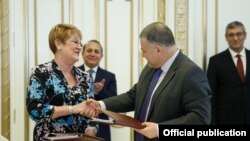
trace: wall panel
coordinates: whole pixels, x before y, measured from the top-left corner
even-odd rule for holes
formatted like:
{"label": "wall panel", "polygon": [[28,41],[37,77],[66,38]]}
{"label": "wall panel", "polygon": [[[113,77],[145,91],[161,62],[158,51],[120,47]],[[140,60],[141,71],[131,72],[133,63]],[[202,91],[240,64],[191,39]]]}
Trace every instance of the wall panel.
{"label": "wall panel", "polygon": [[1,0],[0,3],[0,63],[1,61],[0,68],[1,72],[0,73],[0,124],[0,134],[5,137],[9,139],[11,135],[10,130],[10,61],[9,56],[10,50],[8,45],[10,32],[9,29],[9,15],[10,17],[8,10],[9,2],[6,0]]}
{"label": "wall panel", "polygon": [[[49,32],[54,25],[60,23],[62,23],[62,18],[61,20],[62,14],[61,12],[62,6],[61,0],[52,0],[54,1],[48,0],[35,0],[34,2],[35,12],[36,14],[34,18],[35,22],[35,34],[36,40],[35,38],[36,43],[35,45],[37,49],[36,55],[37,61],[38,64],[43,63],[50,61],[53,56],[52,52],[50,50],[48,43],[48,36]],[[44,12],[44,9],[46,9],[46,12]]]}
{"label": "wall panel", "polygon": [[[131,14],[130,15],[131,9],[131,1],[123,1],[119,0],[121,1],[107,1],[107,16],[106,23],[107,21],[106,38],[106,49],[105,53],[106,59],[107,57],[106,64],[107,64],[106,69],[116,74],[117,84],[118,90],[118,94],[120,94],[127,91],[131,86],[130,87],[131,77],[131,71],[132,69],[130,64],[131,62],[132,57],[131,50]],[[129,140],[130,132],[128,127],[123,127],[121,128],[112,128],[112,136],[113,140],[118,140],[125,141]],[[123,136],[125,138],[116,138],[120,136],[120,137]]]}

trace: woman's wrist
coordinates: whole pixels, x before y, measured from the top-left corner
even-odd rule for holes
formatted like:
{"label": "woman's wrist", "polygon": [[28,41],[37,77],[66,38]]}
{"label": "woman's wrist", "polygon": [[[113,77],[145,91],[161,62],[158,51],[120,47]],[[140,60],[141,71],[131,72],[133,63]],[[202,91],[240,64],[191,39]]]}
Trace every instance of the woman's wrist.
{"label": "woman's wrist", "polygon": [[68,111],[70,115],[74,114],[74,111],[72,106],[70,105],[66,106],[68,107]]}

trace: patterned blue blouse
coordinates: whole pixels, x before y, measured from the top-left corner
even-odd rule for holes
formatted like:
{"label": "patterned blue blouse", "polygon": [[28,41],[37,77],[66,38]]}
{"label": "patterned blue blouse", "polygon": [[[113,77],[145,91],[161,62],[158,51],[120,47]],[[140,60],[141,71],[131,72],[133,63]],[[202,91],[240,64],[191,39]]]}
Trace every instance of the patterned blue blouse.
{"label": "patterned blue blouse", "polygon": [[98,125],[88,121],[88,118],[77,114],[60,117],[55,119],[51,119],[54,111],[54,106],[70,105],[74,105],[82,102],[89,98],[93,98],[89,94],[89,83],[89,79],[88,75],[81,70],[75,67],[74,66],[72,72],[76,79],[76,85],[71,88],[68,84],[61,70],[54,60],[47,63],[39,65],[32,69],[30,80],[27,92],[26,104],[29,115],[36,123],[34,130],[34,141],[48,140],[47,138],[50,133],[84,133],[87,127],[96,128],[97,130]]}

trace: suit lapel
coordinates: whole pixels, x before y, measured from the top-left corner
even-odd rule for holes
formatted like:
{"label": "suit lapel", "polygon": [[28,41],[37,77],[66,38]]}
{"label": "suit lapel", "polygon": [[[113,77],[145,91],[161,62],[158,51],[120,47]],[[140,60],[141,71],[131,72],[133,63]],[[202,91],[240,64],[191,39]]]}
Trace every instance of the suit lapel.
{"label": "suit lapel", "polygon": [[162,92],[167,86],[171,80],[172,80],[176,73],[176,69],[177,70],[180,63],[183,57],[183,54],[180,52],[178,55],[170,68],[162,81],[156,90],[152,98],[150,108],[148,113],[148,117],[147,115],[148,119],[152,113],[152,110],[156,102],[156,101],[161,94],[163,94],[163,92]]}
{"label": "suit lapel", "polygon": [[229,51],[230,50],[226,50],[225,54],[223,58],[226,66],[225,68],[227,68],[234,74],[231,76],[234,76],[236,81],[237,79],[239,83],[242,83],[240,79],[240,77],[238,73],[237,69],[234,62],[233,61],[232,57]]}
{"label": "suit lapel", "polygon": [[150,108],[148,114],[148,116],[149,118],[152,112],[152,110],[158,98],[161,94],[163,94],[164,87],[165,89],[169,83],[175,75],[176,71],[174,70],[170,70],[172,71],[168,72],[164,78],[161,83],[156,90],[152,98]]}
{"label": "suit lapel", "polygon": [[96,76],[94,82],[98,82],[102,80],[100,79],[103,77],[101,77],[103,73],[102,74],[103,70],[99,67],[97,69]]}
{"label": "suit lapel", "polygon": [[246,49],[245,48],[246,52],[246,68],[245,81],[243,82],[247,82],[250,76],[249,77],[250,73],[250,60],[249,62],[250,58],[250,51]]}
{"label": "suit lapel", "polygon": [[140,76],[142,77],[140,81],[141,82],[140,91],[139,93],[141,93],[137,95],[138,99],[138,106],[134,107],[136,108],[135,111],[135,116],[137,117],[139,112],[142,107],[143,102],[148,88],[154,73],[154,69],[150,68],[147,65],[145,68],[145,73],[144,73]]}
{"label": "suit lapel", "polygon": [[228,67],[225,68],[229,68],[232,72],[233,73],[235,74],[233,75],[237,74],[236,77],[238,75],[237,72],[237,70],[232,58],[231,54],[230,54],[229,50],[227,50],[224,57],[223,58],[225,63]]}

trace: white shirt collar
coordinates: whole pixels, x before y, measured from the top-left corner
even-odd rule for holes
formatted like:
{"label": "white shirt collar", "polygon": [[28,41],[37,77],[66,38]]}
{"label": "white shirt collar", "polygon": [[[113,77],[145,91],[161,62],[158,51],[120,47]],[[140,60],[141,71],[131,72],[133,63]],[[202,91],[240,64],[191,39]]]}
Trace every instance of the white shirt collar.
{"label": "white shirt collar", "polygon": [[181,51],[178,49],[173,56],[166,61],[161,67],[162,71],[165,73],[167,73],[172,64],[179,53]]}
{"label": "white shirt collar", "polygon": [[88,72],[88,70],[93,69],[94,71],[94,73],[96,73],[98,68],[98,66],[94,67],[95,68],[90,68],[85,64],[84,63],[85,71]]}
{"label": "white shirt collar", "polygon": [[235,58],[237,54],[239,54],[243,57],[247,56],[246,55],[245,53],[245,49],[244,46],[240,53],[238,53],[234,51],[230,48],[229,49],[230,55],[231,53],[232,58]]}

